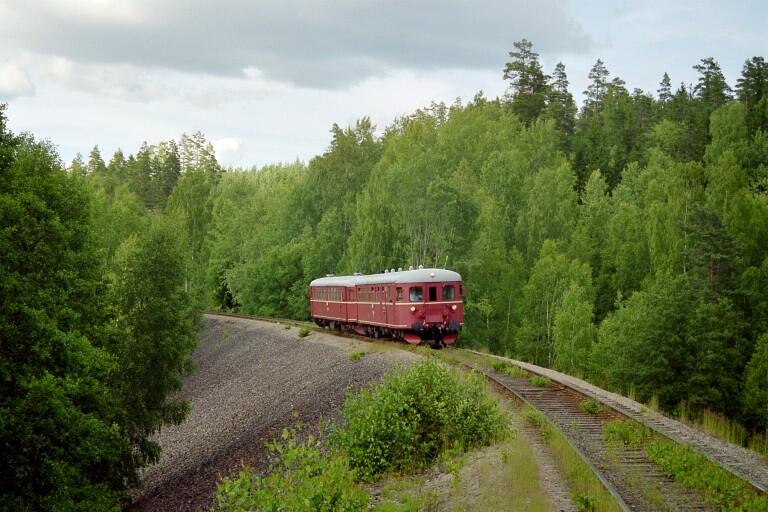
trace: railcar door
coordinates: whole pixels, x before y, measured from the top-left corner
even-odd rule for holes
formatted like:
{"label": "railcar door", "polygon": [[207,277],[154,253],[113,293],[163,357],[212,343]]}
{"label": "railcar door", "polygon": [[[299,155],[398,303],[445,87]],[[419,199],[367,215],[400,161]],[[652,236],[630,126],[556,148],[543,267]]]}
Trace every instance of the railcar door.
{"label": "railcar door", "polygon": [[428,285],[427,296],[428,301],[425,307],[425,322],[428,324],[439,324],[443,321],[442,308],[442,303],[438,302],[438,289],[437,285]]}
{"label": "railcar door", "polygon": [[358,306],[356,294],[356,288],[353,286],[347,288],[346,293],[347,291],[347,318],[350,323],[356,323],[358,319]]}

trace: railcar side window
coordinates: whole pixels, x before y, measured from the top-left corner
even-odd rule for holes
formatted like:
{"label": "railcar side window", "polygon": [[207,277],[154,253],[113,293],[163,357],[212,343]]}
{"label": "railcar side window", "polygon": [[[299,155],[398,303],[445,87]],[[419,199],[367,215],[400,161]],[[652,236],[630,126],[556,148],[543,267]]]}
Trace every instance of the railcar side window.
{"label": "railcar side window", "polygon": [[428,288],[429,294],[429,301],[433,302],[438,300],[437,299],[437,287],[432,286]]}
{"label": "railcar side window", "polygon": [[455,290],[454,285],[445,285],[443,288],[443,300],[453,300],[455,297]]}
{"label": "railcar side window", "polygon": [[403,290],[401,287],[397,287],[399,288],[396,288],[396,301],[399,302],[403,300]]}
{"label": "railcar side window", "polygon": [[409,292],[410,300],[410,301],[414,302],[418,302],[423,300],[423,291],[422,287],[418,286],[419,287],[411,287]]}

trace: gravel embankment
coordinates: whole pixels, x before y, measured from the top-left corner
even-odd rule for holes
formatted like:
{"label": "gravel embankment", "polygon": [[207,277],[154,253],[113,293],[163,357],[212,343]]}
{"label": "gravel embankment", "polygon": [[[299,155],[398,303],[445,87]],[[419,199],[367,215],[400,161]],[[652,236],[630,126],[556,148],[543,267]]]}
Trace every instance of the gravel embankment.
{"label": "gravel embankment", "polygon": [[211,507],[218,477],[236,472],[244,462],[263,472],[267,466],[265,442],[270,440],[285,427],[300,422],[308,426],[318,425],[322,419],[334,417],[343,404],[346,390],[377,381],[388,369],[413,360],[414,355],[403,351],[372,352],[355,362],[349,360],[349,354],[358,349],[370,350],[371,346],[363,342],[335,337],[316,332],[305,338],[298,338],[298,328],[243,319],[206,315],[199,349],[193,356],[198,370],[185,380],[183,389],[178,398],[191,402],[192,411],[183,425],[164,428],[158,437],[164,452],[159,463],[143,473],[143,489],[137,492],[130,511],[207,510]]}

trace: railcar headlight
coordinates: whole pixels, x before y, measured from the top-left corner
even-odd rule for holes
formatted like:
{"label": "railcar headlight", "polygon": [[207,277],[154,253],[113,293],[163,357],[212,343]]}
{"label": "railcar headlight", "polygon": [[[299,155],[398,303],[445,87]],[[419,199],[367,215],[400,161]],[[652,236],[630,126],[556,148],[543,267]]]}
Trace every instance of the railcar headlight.
{"label": "railcar headlight", "polygon": [[452,305],[452,310],[455,311],[457,310],[457,305]]}
{"label": "railcar headlight", "polygon": [[414,306],[413,305],[410,309],[411,312],[415,312],[416,311],[416,307]]}

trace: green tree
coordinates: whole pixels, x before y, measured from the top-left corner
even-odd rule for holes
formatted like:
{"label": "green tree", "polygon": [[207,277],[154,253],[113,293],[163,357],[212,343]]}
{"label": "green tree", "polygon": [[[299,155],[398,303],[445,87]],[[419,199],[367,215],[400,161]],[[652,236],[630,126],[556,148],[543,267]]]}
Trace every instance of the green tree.
{"label": "green tree", "polygon": [[758,131],[768,132],[768,96],[768,68],[763,57],[756,56],[745,62],[742,71],[742,75],[737,81],[736,91],[738,100],[743,103],[746,109],[747,124],[750,135],[754,136]]}
{"label": "green tree", "polygon": [[143,234],[131,236],[123,243],[117,254],[118,264],[111,295],[117,310],[117,326],[128,333],[113,350],[121,363],[116,383],[130,422],[128,434],[137,451],[136,455],[143,464],[159,461],[160,447],[151,437],[164,425],[181,423],[189,410],[189,403],[172,399],[171,395],[181,389],[180,377],[192,371],[193,365],[189,357],[198,344],[196,332],[199,315],[193,309],[184,288],[186,262],[182,231],[174,219],[156,216]]}
{"label": "green tree", "polygon": [[137,465],[127,441],[124,412],[118,396],[108,384],[119,363],[108,351],[113,338],[98,260],[90,236],[88,197],[81,180],[68,177],[51,143],[36,142],[31,135],[15,136],[5,129],[4,105],[0,105],[0,296],[0,410],[0,510],[105,510],[117,505],[127,485],[138,483]]}
{"label": "green tree", "polygon": [[598,382],[607,387],[620,390],[625,393],[633,390],[638,400],[647,401],[656,396],[661,406],[670,411],[689,396],[689,381],[696,356],[696,348],[691,346],[685,334],[687,319],[693,300],[685,275],[659,274],[641,291],[635,292],[604,320],[599,329],[598,340],[592,355],[592,372]]}
{"label": "green tree", "polygon": [[746,369],[745,374],[744,399],[744,414],[750,425],[764,429],[768,429],[768,334],[763,334],[758,340],[757,345]]}
{"label": "green tree", "polygon": [[[563,308],[563,297],[574,283],[584,289],[589,291],[587,296],[591,296],[591,271],[588,265],[570,259],[559,251],[553,241],[548,240],[543,244],[540,254],[531,271],[528,281],[522,289],[521,323],[517,338],[518,342],[517,350],[522,358],[542,366],[553,367],[557,356],[555,341],[555,320],[557,313]],[[576,297],[572,297],[570,307],[575,306]],[[564,321],[563,332],[567,331]]]}
{"label": "green tree", "polygon": [[569,82],[565,71],[565,67],[562,62],[558,62],[552,75],[552,80],[549,85],[546,110],[545,115],[547,119],[553,119],[561,136],[560,148],[569,154],[571,148],[572,140],[575,133],[576,117],[578,110],[572,95],[569,91]]}
{"label": "green tree", "polygon": [[564,293],[558,310],[555,315],[553,329],[555,358],[553,368],[571,375],[586,376],[589,366],[589,358],[597,338],[597,329],[593,322],[593,309],[592,299],[586,288],[573,280],[569,287]]}
{"label": "green tree", "polygon": [[537,119],[544,112],[549,90],[548,81],[550,77],[544,74],[538,59],[539,55],[533,51],[533,44],[529,41],[525,39],[514,43],[515,51],[509,52],[509,57],[513,58],[512,62],[507,63],[504,70],[503,79],[511,81],[505,96],[509,97],[511,109],[525,125],[529,125]]}
{"label": "green tree", "polygon": [[564,241],[569,239],[578,219],[578,196],[574,189],[574,177],[568,164],[564,161],[555,167],[547,167],[525,180],[525,188],[527,195],[524,199],[524,207],[517,220],[515,231],[518,247],[528,262],[533,262],[546,239]]}
{"label": "green tree", "polygon": [[598,59],[591,69],[588,77],[592,82],[588,85],[587,90],[583,93],[586,97],[583,107],[582,112],[583,117],[588,117],[597,113],[602,105],[602,101],[609,89],[609,84],[608,79],[610,73],[601,59]]}

